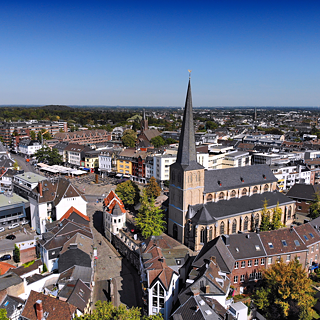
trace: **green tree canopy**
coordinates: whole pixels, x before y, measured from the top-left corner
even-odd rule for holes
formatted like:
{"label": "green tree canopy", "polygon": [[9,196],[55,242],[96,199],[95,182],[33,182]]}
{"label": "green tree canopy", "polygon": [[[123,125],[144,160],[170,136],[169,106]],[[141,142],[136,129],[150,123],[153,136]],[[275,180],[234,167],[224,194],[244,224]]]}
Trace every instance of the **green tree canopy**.
{"label": "green tree canopy", "polygon": [[60,164],[62,161],[62,157],[59,153],[57,149],[53,148],[52,151],[48,146],[44,145],[43,147],[35,152],[35,156],[38,161],[38,162],[42,162],[47,161],[49,165]]}
{"label": "green tree canopy", "polygon": [[157,136],[153,138],[150,141],[152,145],[156,148],[160,147],[166,144],[165,138],[164,140],[161,136]]}
{"label": "green tree canopy", "polygon": [[9,320],[8,316],[7,318],[7,313],[6,309],[0,309],[0,320]]}
{"label": "green tree canopy", "polygon": [[279,208],[279,203],[278,201],[276,208],[273,209],[273,213],[272,220],[270,226],[271,230],[276,230],[285,226],[282,222],[281,220],[282,214],[283,213],[280,207]]}
{"label": "green tree canopy", "polygon": [[20,261],[20,251],[19,247],[15,244],[14,246],[13,257],[14,261],[17,263],[21,262]]}
{"label": "green tree canopy", "polygon": [[313,296],[312,281],[308,276],[297,259],[293,259],[287,264],[282,261],[276,263],[270,266],[264,273],[261,287],[256,291],[253,297],[255,303],[259,311],[269,320],[287,319],[294,320],[312,320],[315,314],[312,308],[315,304],[316,301]]}
{"label": "green tree canopy", "polygon": [[156,180],[154,177],[151,177],[150,180],[145,189],[146,195],[147,193],[148,198],[156,198],[160,195],[161,191],[161,189]]}
{"label": "green tree canopy", "polygon": [[137,216],[135,220],[138,227],[139,227],[144,238],[147,238],[153,235],[158,236],[162,234],[165,230],[165,226],[166,222],[164,220],[164,215],[160,207],[155,206],[155,202],[153,198],[149,200],[145,190],[144,189],[143,194],[141,201],[141,207]]}
{"label": "green tree canopy", "polygon": [[139,188],[135,183],[130,180],[128,180],[124,182],[117,185],[115,192],[120,198],[125,206],[132,206],[139,202],[140,196],[140,192]]}
{"label": "green tree canopy", "polygon": [[30,136],[31,140],[36,140],[36,135],[35,131],[31,130],[30,132]]}
{"label": "green tree canopy", "polygon": [[122,138],[122,142],[125,147],[135,147],[135,145],[137,138],[136,132],[133,130],[129,129],[125,131],[124,132]]}
{"label": "green tree canopy", "polygon": [[78,320],[128,320],[161,320],[163,319],[161,315],[149,316],[142,316],[141,313],[140,308],[136,307],[133,307],[129,309],[124,305],[122,304],[118,307],[114,306],[111,302],[103,301],[105,302],[97,301],[95,309],[89,314],[85,314],[80,316],[76,316],[75,319]]}
{"label": "green tree canopy", "polygon": [[263,231],[268,231],[270,228],[270,212],[267,208],[268,203],[266,199],[264,201],[263,208],[261,212],[261,219],[260,230]]}
{"label": "green tree canopy", "polygon": [[218,128],[220,126],[215,122],[211,121],[207,121],[206,124],[206,129],[208,129],[213,130]]}
{"label": "green tree canopy", "polygon": [[318,193],[317,192],[314,196],[314,199],[311,204],[309,208],[310,208],[310,211],[309,216],[313,219],[314,219],[320,216],[320,194]]}

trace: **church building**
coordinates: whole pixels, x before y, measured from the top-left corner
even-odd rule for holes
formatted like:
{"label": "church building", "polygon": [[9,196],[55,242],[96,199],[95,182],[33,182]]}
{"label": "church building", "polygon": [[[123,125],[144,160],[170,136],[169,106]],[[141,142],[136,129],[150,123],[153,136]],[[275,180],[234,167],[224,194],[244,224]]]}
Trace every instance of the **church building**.
{"label": "church building", "polygon": [[206,170],[197,162],[190,78],[189,79],[184,114],[176,163],[171,164],[170,171],[169,203],[168,220],[168,234],[195,251],[200,250],[204,244],[222,234],[231,234],[256,230],[261,224],[261,212],[266,201],[272,219],[273,210],[278,206],[282,211],[281,221],[285,225],[290,225],[293,221],[295,209],[295,202],[276,190],[277,180],[268,165],[260,165],[214,170]]}

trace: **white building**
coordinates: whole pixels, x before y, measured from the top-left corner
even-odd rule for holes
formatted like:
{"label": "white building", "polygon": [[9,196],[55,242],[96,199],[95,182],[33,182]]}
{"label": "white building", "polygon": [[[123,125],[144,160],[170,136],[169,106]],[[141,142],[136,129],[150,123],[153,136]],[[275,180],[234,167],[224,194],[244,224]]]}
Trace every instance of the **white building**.
{"label": "white building", "polygon": [[21,140],[19,144],[18,151],[20,153],[23,155],[28,156],[34,155],[36,152],[37,151],[42,148],[42,144],[38,141],[34,140],[26,139],[25,140]]}
{"label": "white building", "polygon": [[103,177],[112,171],[112,155],[107,151],[101,151],[98,158],[99,158],[99,169],[98,169]]}
{"label": "white building", "polygon": [[56,180],[45,180],[38,183],[37,187],[33,189],[29,196],[31,221],[31,227],[39,234],[45,232],[45,227],[48,222],[59,220],[72,206],[85,215],[87,215],[87,202],[83,194],[66,179],[58,179]]}

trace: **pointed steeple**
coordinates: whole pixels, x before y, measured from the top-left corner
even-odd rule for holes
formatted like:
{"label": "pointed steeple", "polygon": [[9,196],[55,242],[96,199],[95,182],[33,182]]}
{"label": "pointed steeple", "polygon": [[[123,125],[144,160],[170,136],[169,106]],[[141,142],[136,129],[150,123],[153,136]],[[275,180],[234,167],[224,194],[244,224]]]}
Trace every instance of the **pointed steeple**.
{"label": "pointed steeple", "polygon": [[183,120],[179,142],[178,152],[177,157],[176,163],[178,163],[183,166],[188,166],[192,165],[190,169],[202,168],[202,166],[197,163],[196,149],[195,142],[195,136],[193,118],[193,111],[192,102],[191,87],[190,76],[189,78],[188,88],[186,97],[184,113]]}

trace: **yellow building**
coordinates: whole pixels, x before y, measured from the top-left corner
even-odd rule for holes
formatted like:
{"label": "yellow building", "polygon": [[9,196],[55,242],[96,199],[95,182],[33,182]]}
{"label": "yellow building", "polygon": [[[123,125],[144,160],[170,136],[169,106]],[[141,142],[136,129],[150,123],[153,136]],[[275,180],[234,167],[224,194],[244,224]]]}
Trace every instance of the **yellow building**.
{"label": "yellow building", "polygon": [[120,153],[117,158],[117,174],[132,176],[132,160],[136,153],[136,151],[135,149],[127,148]]}

